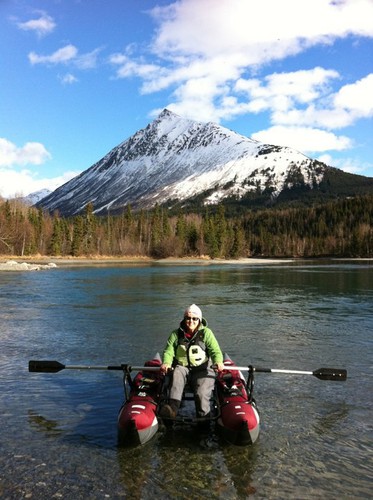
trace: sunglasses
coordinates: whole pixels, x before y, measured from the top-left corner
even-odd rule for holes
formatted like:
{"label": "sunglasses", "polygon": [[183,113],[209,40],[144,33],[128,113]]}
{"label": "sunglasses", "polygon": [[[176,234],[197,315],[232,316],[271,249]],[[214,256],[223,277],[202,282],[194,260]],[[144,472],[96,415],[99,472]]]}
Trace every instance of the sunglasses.
{"label": "sunglasses", "polygon": [[193,322],[199,321],[199,318],[197,317],[189,317],[188,316],[184,317],[184,320],[187,321],[195,321]]}

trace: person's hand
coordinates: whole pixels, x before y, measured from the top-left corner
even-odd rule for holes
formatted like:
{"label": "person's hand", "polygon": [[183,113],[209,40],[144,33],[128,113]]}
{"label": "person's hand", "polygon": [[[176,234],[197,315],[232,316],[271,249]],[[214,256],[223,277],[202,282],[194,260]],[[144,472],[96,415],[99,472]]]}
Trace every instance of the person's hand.
{"label": "person's hand", "polygon": [[169,364],[165,363],[163,363],[160,368],[161,373],[165,374],[170,370],[171,366]]}
{"label": "person's hand", "polygon": [[217,371],[220,372],[224,370],[225,368],[224,363],[216,363],[215,366]]}

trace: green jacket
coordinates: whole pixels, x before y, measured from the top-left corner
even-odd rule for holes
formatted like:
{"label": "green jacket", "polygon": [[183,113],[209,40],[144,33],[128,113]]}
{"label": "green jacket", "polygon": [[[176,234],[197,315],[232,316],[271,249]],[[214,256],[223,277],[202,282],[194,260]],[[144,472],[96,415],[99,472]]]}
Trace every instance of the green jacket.
{"label": "green jacket", "polygon": [[[211,329],[207,327],[207,321],[203,318],[198,330],[198,337],[201,338],[206,348],[206,356],[211,359],[212,364],[223,362],[223,355],[218,342],[214,334]],[[185,366],[186,364],[184,358],[177,359],[176,357],[177,353],[180,354],[180,341],[184,338],[183,321],[182,321],[179,328],[172,331],[168,339],[163,355],[163,363],[171,366],[175,361]]]}

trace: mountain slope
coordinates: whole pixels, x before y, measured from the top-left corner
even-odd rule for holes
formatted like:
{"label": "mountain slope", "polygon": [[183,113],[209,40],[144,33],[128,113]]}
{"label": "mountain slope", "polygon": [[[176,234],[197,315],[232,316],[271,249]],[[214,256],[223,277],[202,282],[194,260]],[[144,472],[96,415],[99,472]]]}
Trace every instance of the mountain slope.
{"label": "mountain slope", "polygon": [[291,148],[262,144],[213,123],[202,123],[184,119],[166,109],[154,121],[113,149],[101,160],[42,200],[37,204],[51,211],[57,210],[63,215],[71,215],[79,213],[92,201],[95,213],[117,213],[128,203],[135,209],[153,207],[156,203],[171,206],[178,204],[184,205],[195,199],[204,204],[217,203],[226,199],[254,199],[258,197],[268,202],[276,199],[281,193],[299,188],[310,190],[320,186],[328,167]]}

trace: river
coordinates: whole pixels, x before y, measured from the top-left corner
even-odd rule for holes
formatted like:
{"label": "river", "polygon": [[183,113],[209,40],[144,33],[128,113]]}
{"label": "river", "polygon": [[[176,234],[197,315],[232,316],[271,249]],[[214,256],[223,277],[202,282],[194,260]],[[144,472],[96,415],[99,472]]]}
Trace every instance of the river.
{"label": "river", "polygon": [[[332,499],[371,498],[373,483],[373,396],[372,391],[373,261],[346,261],[330,260],[245,264],[98,264],[90,266],[63,265],[55,269],[32,272],[0,272],[0,396],[1,412],[0,497],[6,499],[38,498],[89,499],[117,498],[142,499],[157,497],[164,499]],[[123,397],[121,373],[102,370],[63,370],[56,374],[28,373],[28,360],[57,360],[65,364],[111,365],[125,363],[140,364],[162,350],[170,331],[179,323],[185,307],[192,303],[198,304],[224,350],[238,364],[282,369],[313,370],[323,367],[346,368],[349,376],[345,382],[323,381],[313,376],[258,373],[255,379],[255,396],[261,416],[261,434],[254,446],[241,448],[229,445],[214,434],[203,440],[189,427],[175,432],[160,432],[154,440],[139,449],[117,447],[116,419]]]}

